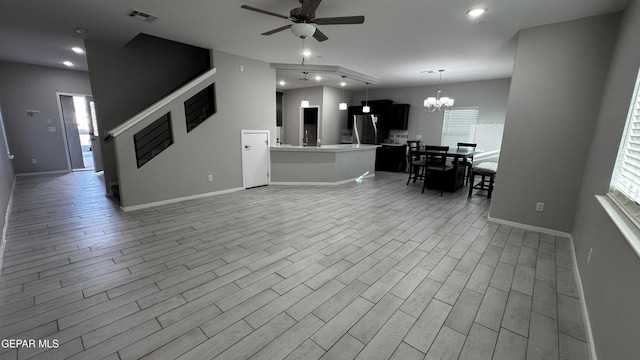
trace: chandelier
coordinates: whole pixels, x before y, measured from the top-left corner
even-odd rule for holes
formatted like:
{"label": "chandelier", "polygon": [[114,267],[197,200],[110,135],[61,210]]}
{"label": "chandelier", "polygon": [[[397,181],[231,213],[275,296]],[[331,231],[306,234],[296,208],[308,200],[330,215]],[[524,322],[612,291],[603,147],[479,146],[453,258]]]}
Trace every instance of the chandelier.
{"label": "chandelier", "polygon": [[[438,85],[438,89],[436,93],[436,97],[429,97],[424,100],[424,105],[425,111],[433,112],[437,111],[441,112],[446,110],[451,107],[454,103],[454,99],[447,97],[441,97],[442,89],[441,91],[440,87],[442,76],[444,69],[439,69],[440,77]],[[433,73],[433,71],[428,71],[428,73]]]}

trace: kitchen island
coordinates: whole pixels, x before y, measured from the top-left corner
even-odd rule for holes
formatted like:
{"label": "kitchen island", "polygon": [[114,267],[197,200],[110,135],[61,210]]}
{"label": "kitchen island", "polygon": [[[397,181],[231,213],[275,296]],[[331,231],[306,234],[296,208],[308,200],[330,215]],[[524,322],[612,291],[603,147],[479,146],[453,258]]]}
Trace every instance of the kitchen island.
{"label": "kitchen island", "polygon": [[378,145],[339,144],[341,145],[324,145],[320,147],[310,146],[295,146],[283,145],[270,148],[271,172],[271,184],[314,184],[323,185],[343,183],[367,176],[373,176],[375,172],[376,150]]}

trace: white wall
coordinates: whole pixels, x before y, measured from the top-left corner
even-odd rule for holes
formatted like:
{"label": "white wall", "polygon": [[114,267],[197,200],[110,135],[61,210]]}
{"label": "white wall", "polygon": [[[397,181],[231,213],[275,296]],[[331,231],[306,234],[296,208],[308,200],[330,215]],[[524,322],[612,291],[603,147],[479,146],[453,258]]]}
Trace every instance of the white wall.
{"label": "white wall", "polygon": [[[422,135],[422,143],[427,144],[441,144],[444,113],[429,113],[424,111],[423,102],[426,97],[435,96],[438,86],[422,86],[414,87],[387,89],[377,89],[371,86],[369,90],[369,100],[391,100],[395,103],[401,103],[410,104],[408,133],[410,140],[414,140],[417,135]],[[495,80],[445,84],[441,86],[444,95],[455,98],[455,106],[480,106],[479,122],[488,123],[504,123],[510,83],[510,79],[499,79]],[[354,93],[354,104],[365,100],[365,92]]]}
{"label": "white wall", "polygon": [[[612,51],[619,18],[618,13],[522,30],[519,34],[515,63],[510,89],[502,148],[496,186],[492,200],[491,218],[564,232],[571,232],[578,195],[590,142],[592,138],[604,82]],[[544,212],[535,212],[536,201],[545,203]]]}
{"label": "white wall", "polygon": [[[65,145],[58,107],[56,92],[60,92],[76,94],[91,94],[91,90],[88,73],[84,72],[10,62],[0,61],[0,102],[11,151],[15,156],[13,163],[13,167],[16,173],[31,173],[69,170]],[[25,110],[39,110],[34,116],[28,116]],[[48,127],[55,127],[56,132],[50,132]],[[37,164],[32,164],[33,158],[37,159]]]}
{"label": "white wall", "polygon": [[[640,32],[640,1],[631,0],[623,16],[616,45],[607,77],[595,126],[595,133],[586,157],[587,161],[580,191],[572,235],[594,336],[598,359],[640,359],[640,312],[637,307],[640,302],[640,261],[597,202],[594,195],[604,195],[608,190],[616,156],[626,120],[635,81],[640,65],[640,48],[637,43]],[[593,249],[591,260],[587,263],[589,249]]]}

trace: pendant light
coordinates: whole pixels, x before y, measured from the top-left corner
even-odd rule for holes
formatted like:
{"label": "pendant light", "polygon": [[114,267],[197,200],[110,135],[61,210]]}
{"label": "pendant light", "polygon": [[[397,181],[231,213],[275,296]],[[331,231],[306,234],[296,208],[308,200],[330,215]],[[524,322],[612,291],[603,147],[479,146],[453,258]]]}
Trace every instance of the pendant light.
{"label": "pendant light", "polygon": [[304,87],[304,100],[301,101],[301,107],[304,108],[308,108],[310,104],[308,100],[307,99],[307,76],[308,72],[303,72],[304,76],[304,82],[305,80]]}
{"label": "pendant light", "polygon": [[346,84],[345,80],[346,76],[342,76],[342,82],[339,84],[341,85],[343,90],[343,94],[342,97],[343,101],[339,103],[339,107],[338,105],[339,110],[347,110],[348,108],[348,104],[344,101],[345,99],[345,92],[344,88],[346,85]]}
{"label": "pendant light", "polygon": [[369,84],[367,81],[366,86],[366,91],[365,104],[362,108],[362,112],[364,113],[368,113],[370,112],[370,108],[368,105],[368,88]]}

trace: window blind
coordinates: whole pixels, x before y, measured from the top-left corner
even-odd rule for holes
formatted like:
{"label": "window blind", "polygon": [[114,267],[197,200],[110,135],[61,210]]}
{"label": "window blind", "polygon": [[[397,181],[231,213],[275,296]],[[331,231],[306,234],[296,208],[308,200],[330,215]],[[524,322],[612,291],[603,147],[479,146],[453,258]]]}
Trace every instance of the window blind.
{"label": "window blind", "polygon": [[474,142],[476,127],[479,111],[479,107],[475,106],[471,107],[462,107],[445,110],[441,143],[443,146],[456,147],[458,142],[463,142],[470,143]]}
{"label": "window blind", "polygon": [[501,144],[503,133],[504,128],[504,124],[496,123],[478,123],[476,126],[475,143],[477,143],[477,150],[484,152],[499,150],[501,149]]}
{"label": "window blind", "polygon": [[611,183],[611,190],[609,195],[632,219],[636,224],[640,226],[640,187],[640,95],[639,91],[640,83],[640,75],[636,81],[636,85],[628,114],[626,126],[621,142]]}

